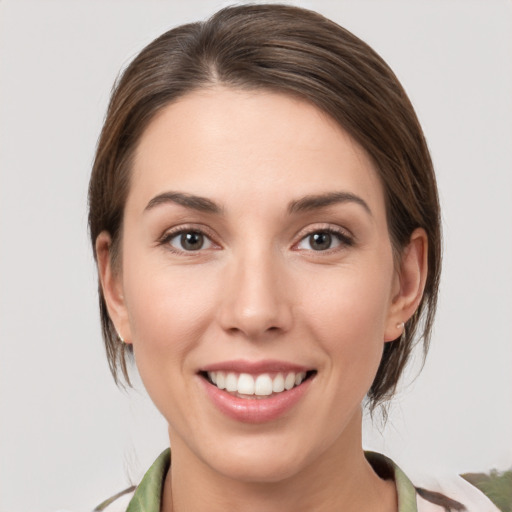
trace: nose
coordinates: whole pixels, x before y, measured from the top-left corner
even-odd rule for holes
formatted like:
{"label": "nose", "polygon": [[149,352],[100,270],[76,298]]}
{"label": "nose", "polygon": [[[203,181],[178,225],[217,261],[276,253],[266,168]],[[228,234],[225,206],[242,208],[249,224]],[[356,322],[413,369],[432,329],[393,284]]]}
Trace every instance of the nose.
{"label": "nose", "polygon": [[222,292],[223,299],[219,311],[220,322],[223,329],[231,334],[238,334],[252,340],[260,340],[288,331],[292,324],[292,290],[287,286],[286,273],[283,264],[278,255],[269,252],[257,255],[248,255],[238,258],[228,269]]}

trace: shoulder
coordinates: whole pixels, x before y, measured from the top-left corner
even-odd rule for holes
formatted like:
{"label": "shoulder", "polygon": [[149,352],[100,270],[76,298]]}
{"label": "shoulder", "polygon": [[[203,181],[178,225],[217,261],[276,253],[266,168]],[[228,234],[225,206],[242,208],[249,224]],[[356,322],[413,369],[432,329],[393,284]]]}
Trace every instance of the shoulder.
{"label": "shoulder", "polygon": [[[168,470],[170,466],[170,449],[168,448],[160,454],[152,465],[148,470],[138,485],[130,487],[109,498],[96,507],[93,512],[126,512],[126,510],[142,510],[148,512],[160,510],[160,499],[162,492],[162,487]],[[144,504],[142,509],[139,508],[140,503]],[[137,503],[134,509],[133,503]]]}
{"label": "shoulder", "polygon": [[[462,511],[471,512],[501,512],[483,493],[460,477],[456,477],[452,479],[446,479],[441,483],[437,481],[437,485],[430,485],[428,490],[421,488],[417,488],[417,512],[446,512],[446,510],[450,510],[454,512]],[[135,489],[131,487],[113,496],[95,508],[93,512],[126,512],[128,506],[135,493]],[[455,506],[448,509],[446,507],[446,498],[448,498],[448,503],[454,502]],[[437,499],[438,495],[445,499]],[[463,510],[458,506],[463,505]]]}
{"label": "shoulder", "polygon": [[[417,488],[418,494],[418,512],[442,512],[447,509],[437,501],[436,496],[443,496],[456,503],[450,510],[456,511],[458,510],[470,512],[500,512],[497,506],[483,493],[477,488],[459,476],[452,477],[432,480],[430,480],[427,488]],[[457,503],[463,506],[463,508],[457,507]]]}
{"label": "shoulder", "polygon": [[[411,482],[402,470],[390,459],[380,454],[373,452],[366,452],[366,456],[378,475],[385,479],[391,478],[395,480],[399,502],[399,511],[436,512],[501,512],[482,492],[460,476],[456,476],[452,478],[430,479],[426,487],[419,487]],[[160,496],[162,483],[170,464],[170,450],[166,449],[157,459],[148,471],[137,488],[133,486],[120,492],[98,505],[93,512],[125,512],[134,496]]]}
{"label": "shoulder", "polygon": [[429,478],[419,485],[417,481],[412,481],[400,468],[397,464],[387,457],[379,453],[366,451],[365,455],[375,471],[382,478],[395,480],[399,505],[399,512],[411,511],[424,512],[501,512],[490,499],[478,489],[458,475],[454,475],[447,478]]}

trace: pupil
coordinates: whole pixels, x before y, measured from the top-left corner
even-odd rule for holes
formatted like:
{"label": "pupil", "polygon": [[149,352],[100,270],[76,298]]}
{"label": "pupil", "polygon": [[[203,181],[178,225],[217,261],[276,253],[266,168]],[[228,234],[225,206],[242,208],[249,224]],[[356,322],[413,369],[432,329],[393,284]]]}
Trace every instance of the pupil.
{"label": "pupil", "polygon": [[310,236],[310,241],[311,247],[315,250],[325,250],[330,248],[331,244],[332,238],[330,234],[326,232],[319,232],[321,233],[316,233]]}
{"label": "pupil", "polygon": [[203,246],[204,240],[202,233],[193,232],[189,232],[181,235],[181,244],[184,249],[189,250],[199,250]]}

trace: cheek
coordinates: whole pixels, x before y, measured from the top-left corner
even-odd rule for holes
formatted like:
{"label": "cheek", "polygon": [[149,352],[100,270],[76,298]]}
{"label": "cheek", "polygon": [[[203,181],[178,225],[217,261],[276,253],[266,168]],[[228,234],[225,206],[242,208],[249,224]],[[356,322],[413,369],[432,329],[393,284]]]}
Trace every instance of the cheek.
{"label": "cheek", "polygon": [[145,263],[136,257],[124,263],[126,270],[124,284],[128,312],[135,352],[140,354],[137,363],[145,353],[152,354],[164,353],[173,359],[179,359],[183,353],[190,351],[199,340],[210,320],[215,300],[215,287],[209,274],[191,266],[178,267],[169,265]]}
{"label": "cheek", "polygon": [[[196,269],[165,266],[153,266],[151,271],[146,271],[152,267],[136,259],[126,262],[127,276],[131,276],[125,280],[126,295],[129,299],[127,306],[130,321],[135,361],[141,378],[155,405],[170,422],[169,410],[173,411],[174,421],[186,421],[180,414],[183,409],[182,398],[193,396],[190,389],[190,375],[194,370],[191,365],[192,358],[212,320],[213,304],[215,300],[215,288],[208,277]],[[188,404],[184,410],[190,410]],[[172,394],[169,390],[176,390]]]}
{"label": "cheek", "polygon": [[[324,279],[317,279],[314,286],[304,286],[303,296],[308,298],[301,302],[302,316],[308,319],[309,328],[329,357],[334,366],[348,362],[348,372],[353,373],[367,367],[371,371],[379,363],[383,349],[384,335],[388,313],[392,271],[392,265],[369,265],[361,268],[334,270],[331,275],[326,275]],[[315,289],[314,295],[306,292]]]}

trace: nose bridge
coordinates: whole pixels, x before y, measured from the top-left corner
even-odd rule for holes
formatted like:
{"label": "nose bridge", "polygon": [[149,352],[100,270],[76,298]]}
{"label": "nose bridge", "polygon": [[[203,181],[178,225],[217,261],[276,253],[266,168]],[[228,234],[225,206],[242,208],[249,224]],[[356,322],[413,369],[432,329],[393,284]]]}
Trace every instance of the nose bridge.
{"label": "nose bridge", "polygon": [[226,288],[227,296],[223,306],[222,319],[224,328],[230,331],[240,332],[251,338],[257,338],[271,331],[284,331],[289,328],[291,321],[291,308],[284,284],[284,263],[281,257],[269,247],[246,247],[235,255],[232,263]]}

